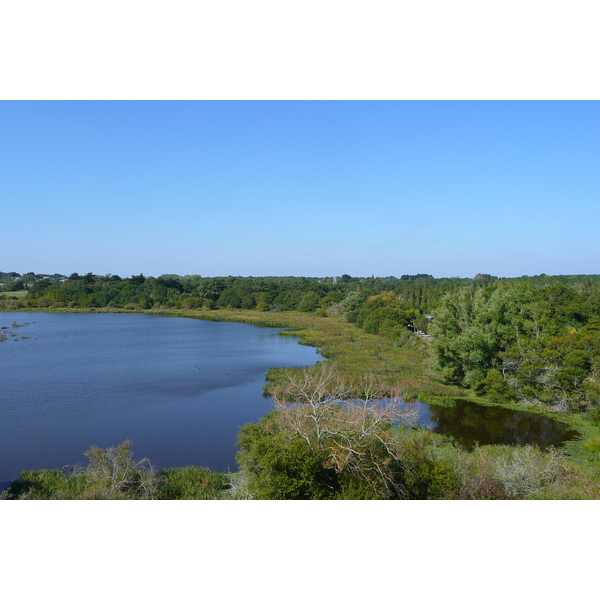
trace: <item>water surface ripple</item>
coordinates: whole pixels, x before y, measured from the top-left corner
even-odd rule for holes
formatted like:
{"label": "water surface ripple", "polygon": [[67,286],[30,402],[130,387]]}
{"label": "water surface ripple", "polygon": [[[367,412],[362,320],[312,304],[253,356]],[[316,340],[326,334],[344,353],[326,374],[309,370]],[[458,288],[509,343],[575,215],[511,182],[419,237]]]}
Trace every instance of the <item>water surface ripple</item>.
{"label": "water surface ripple", "polygon": [[[67,464],[88,463],[83,454],[91,445],[107,447],[131,438],[135,458],[149,457],[159,468],[197,464],[220,470],[237,470],[235,441],[240,425],[259,419],[271,409],[272,401],[261,396],[268,367],[310,366],[321,358],[315,348],[298,345],[296,338],[278,335],[280,328],[257,327],[249,324],[216,322],[137,314],[0,313],[0,326],[10,326],[4,332],[19,334],[0,343],[0,482],[13,479],[24,469],[59,468]],[[12,321],[28,324],[19,328],[11,328]]]}

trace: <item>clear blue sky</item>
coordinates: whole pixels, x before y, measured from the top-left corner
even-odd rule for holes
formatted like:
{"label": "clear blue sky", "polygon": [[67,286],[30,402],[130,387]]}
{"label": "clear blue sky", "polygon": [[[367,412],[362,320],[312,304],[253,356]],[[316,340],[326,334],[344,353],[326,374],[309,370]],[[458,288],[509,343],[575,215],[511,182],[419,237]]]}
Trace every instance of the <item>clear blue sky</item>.
{"label": "clear blue sky", "polygon": [[429,273],[435,276],[473,276],[479,272],[502,276],[546,274],[600,273],[600,104],[596,102],[409,102],[288,102],[156,102],[30,102],[0,101],[0,192],[1,204],[0,271],[116,274],[124,276],[141,273],[157,276],[163,273],[215,275],[398,276],[407,273]]}

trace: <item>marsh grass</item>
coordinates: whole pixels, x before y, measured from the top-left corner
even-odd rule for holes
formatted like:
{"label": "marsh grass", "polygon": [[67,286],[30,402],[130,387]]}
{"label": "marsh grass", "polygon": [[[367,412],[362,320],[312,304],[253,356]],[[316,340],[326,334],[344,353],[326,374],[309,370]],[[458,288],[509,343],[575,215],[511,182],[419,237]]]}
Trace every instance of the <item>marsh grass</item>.
{"label": "marsh grass", "polygon": [[10,486],[0,494],[0,499],[43,500],[79,499],[86,488],[87,482],[83,475],[74,476],[57,469],[51,470],[23,471],[18,478],[12,482]]}
{"label": "marsh grass", "polygon": [[224,499],[231,486],[228,474],[215,472],[203,467],[187,466],[178,468],[165,469],[159,473],[159,483],[157,493],[157,499],[170,500],[201,500]]}

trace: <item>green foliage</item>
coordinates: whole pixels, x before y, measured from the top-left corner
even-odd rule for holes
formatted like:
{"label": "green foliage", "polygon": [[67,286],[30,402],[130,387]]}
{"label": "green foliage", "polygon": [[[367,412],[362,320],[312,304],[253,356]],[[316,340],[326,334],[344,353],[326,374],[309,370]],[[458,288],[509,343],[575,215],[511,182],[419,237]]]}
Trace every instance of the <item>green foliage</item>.
{"label": "green foliage", "polygon": [[340,500],[378,500],[382,499],[364,479],[360,479],[346,472],[342,471],[337,477],[338,489],[333,499]]}
{"label": "green foliage", "polygon": [[302,295],[300,302],[298,304],[298,310],[302,312],[310,312],[316,310],[320,305],[320,298],[318,294],[314,291],[310,291]]}
{"label": "green foliage", "polygon": [[418,311],[411,308],[403,302],[398,299],[394,293],[390,292],[382,292],[382,293],[372,297],[361,304],[359,308],[353,313],[349,312],[349,319],[366,332],[371,334],[396,335],[405,330],[407,325],[417,316]]}
{"label": "green foliage", "polygon": [[53,285],[53,281],[44,279],[36,282],[29,288],[29,292],[28,297],[31,298],[41,297],[48,293]]}
{"label": "green foliage", "polygon": [[272,415],[267,415],[256,424],[252,423],[243,426],[238,436],[238,445],[240,449],[237,456],[237,462],[248,479],[248,491],[255,499],[324,499],[333,498],[339,486],[335,471],[323,466],[327,455],[322,452],[316,452],[303,440],[297,437],[290,437],[275,421]]}
{"label": "green foliage", "polygon": [[600,406],[596,406],[596,407],[590,410],[588,414],[588,418],[589,418],[591,422],[597,425],[600,425]]}
{"label": "green foliage", "polygon": [[543,496],[546,491],[554,486],[572,486],[577,479],[577,474],[560,453],[554,450],[544,452],[534,447],[485,446],[477,448],[472,452],[458,450],[453,454],[453,465],[459,484],[456,497],[460,499],[519,499]]}
{"label": "green foliage", "polygon": [[600,439],[596,438],[589,441],[584,445],[584,449],[588,455],[588,460],[591,462],[598,463],[600,460]]}
{"label": "green foliage", "polygon": [[543,403],[564,410],[587,410],[600,402],[600,322],[585,306],[585,296],[561,283],[554,283],[537,287],[529,283],[507,284],[497,282],[481,288],[465,288],[446,296],[434,314],[434,321],[430,329],[440,371],[446,381],[472,388],[479,393],[486,393],[493,401],[510,402]]}
{"label": "green foliage", "polygon": [[503,404],[516,402],[518,398],[513,387],[509,385],[499,370],[495,369],[490,369],[487,374],[485,380],[482,382],[483,390],[487,396],[491,401]]}
{"label": "green foliage", "polygon": [[405,482],[406,490],[404,498],[409,499],[432,500],[447,499],[451,499],[454,495],[459,485],[459,481],[451,466],[440,460],[424,459],[415,464],[414,468],[408,471]]}
{"label": "green foliage", "polygon": [[82,497],[87,485],[86,478],[82,475],[75,476],[66,474],[56,468],[56,470],[23,471],[17,480],[13,481],[4,494],[5,499],[26,499],[37,500],[60,499],[77,499]]}
{"label": "green foliage", "polygon": [[218,473],[202,467],[188,466],[162,470],[159,474],[159,480],[156,495],[157,499],[172,500],[201,500],[222,499],[229,488],[229,476],[223,473]]}
{"label": "green foliage", "polygon": [[364,299],[360,294],[355,291],[351,291],[344,299],[341,304],[344,312],[347,313],[354,311],[358,309],[362,303]]}
{"label": "green foliage", "polygon": [[25,287],[23,281],[16,281],[9,283],[5,284],[2,290],[7,292],[10,291],[19,291],[25,289]]}

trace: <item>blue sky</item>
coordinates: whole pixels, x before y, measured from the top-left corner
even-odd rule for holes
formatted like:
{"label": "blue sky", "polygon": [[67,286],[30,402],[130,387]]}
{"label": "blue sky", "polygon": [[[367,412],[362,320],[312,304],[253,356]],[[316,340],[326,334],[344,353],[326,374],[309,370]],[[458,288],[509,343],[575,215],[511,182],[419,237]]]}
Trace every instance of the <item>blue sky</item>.
{"label": "blue sky", "polygon": [[399,276],[408,273],[471,277],[480,272],[501,276],[600,272],[600,115],[598,102],[500,101],[210,101],[36,102],[4,101],[0,105],[0,187],[3,226],[0,244],[0,271],[155,275],[166,273],[213,275]]}

